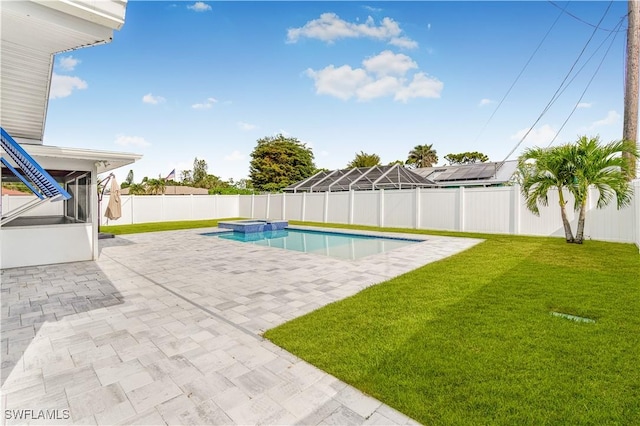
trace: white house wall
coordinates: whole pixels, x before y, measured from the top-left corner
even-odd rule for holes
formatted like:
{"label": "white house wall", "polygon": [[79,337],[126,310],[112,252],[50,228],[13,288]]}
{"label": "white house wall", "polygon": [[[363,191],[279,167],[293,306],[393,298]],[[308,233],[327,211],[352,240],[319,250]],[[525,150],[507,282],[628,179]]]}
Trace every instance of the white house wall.
{"label": "white house wall", "polygon": [[93,226],[89,224],[66,224],[68,225],[46,226],[5,227],[1,228],[0,254],[0,265],[1,269],[16,267],[93,260]]}

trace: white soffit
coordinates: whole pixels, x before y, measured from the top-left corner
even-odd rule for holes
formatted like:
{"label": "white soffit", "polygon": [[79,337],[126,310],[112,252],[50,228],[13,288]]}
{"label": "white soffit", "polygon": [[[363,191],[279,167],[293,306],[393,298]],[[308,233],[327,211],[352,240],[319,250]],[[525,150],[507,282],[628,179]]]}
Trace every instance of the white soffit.
{"label": "white soffit", "polygon": [[[104,173],[133,163],[142,158],[142,155],[133,153],[84,149],[42,145],[30,145],[26,144],[22,147],[38,161],[44,158],[58,159],[63,160],[74,160],[89,161],[97,164],[97,169],[98,173]],[[47,167],[52,168],[50,164]]]}
{"label": "white soffit", "polygon": [[111,42],[113,28],[120,28],[124,20],[126,2],[119,0],[109,1],[0,1],[0,32],[1,36],[0,53],[0,125],[15,138],[28,139],[42,143],[48,100],[54,54],[82,47]]}

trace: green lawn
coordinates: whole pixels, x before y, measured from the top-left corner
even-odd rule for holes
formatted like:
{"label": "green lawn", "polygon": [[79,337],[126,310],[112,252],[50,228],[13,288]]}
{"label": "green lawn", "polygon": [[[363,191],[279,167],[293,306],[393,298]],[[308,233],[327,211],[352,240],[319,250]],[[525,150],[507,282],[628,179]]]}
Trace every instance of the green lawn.
{"label": "green lawn", "polygon": [[[266,332],[265,337],[295,354],[425,424],[630,424],[640,424],[640,256],[635,245],[588,241],[582,246],[566,244],[562,238],[541,238],[391,229],[381,230],[443,235],[481,237],[486,241],[458,255],[420,268]],[[117,233],[215,226],[216,221],[102,227],[103,231]],[[596,319],[596,324],[580,323],[551,315],[551,310]],[[381,228],[292,222],[296,224],[377,230]]]}
{"label": "green lawn", "polygon": [[[475,234],[486,239],[484,243],[453,257],[420,268],[266,332],[267,338],[302,358],[425,424],[640,424],[640,256],[635,245],[588,241],[582,246],[566,244],[563,239],[522,237]],[[551,310],[596,319],[596,324],[580,323],[552,316]]]}
{"label": "green lawn", "polygon": [[118,235],[162,231],[177,230],[201,228],[212,227],[216,227],[219,221],[231,220],[235,220],[239,218],[231,218],[229,219],[203,220],[187,221],[160,222],[126,225],[101,226],[99,231]]}

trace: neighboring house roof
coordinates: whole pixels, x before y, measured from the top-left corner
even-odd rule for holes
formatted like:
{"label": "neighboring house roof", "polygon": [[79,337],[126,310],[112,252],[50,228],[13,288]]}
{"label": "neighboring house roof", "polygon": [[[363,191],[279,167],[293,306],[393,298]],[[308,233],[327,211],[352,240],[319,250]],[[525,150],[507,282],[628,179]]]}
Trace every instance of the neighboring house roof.
{"label": "neighboring house roof", "polygon": [[[207,195],[209,191],[205,188],[199,188],[184,186],[166,186],[165,189],[164,195]],[[121,195],[129,195],[129,188],[125,188],[120,191]]]}
{"label": "neighboring house roof", "polygon": [[322,171],[306,179],[291,185],[283,189],[284,192],[316,192],[383,189],[405,189],[434,186],[433,182],[400,165],[380,166],[345,169],[330,171]]}
{"label": "neighboring house roof", "polygon": [[3,187],[2,186],[1,191],[2,195],[18,196],[22,196],[23,195],[27,196],[34,195],[30,192],[24,192],[16,190]]}
{"label": "neighboring house roof", "polygon": [[414,172],[434,182],[439,186],[492,186],[505,184],[511,181],[517,169],[518,164],[517,160],[501,162],[494,162],[476,163],[461,165],[454,165],[422,168],[414,169]]}

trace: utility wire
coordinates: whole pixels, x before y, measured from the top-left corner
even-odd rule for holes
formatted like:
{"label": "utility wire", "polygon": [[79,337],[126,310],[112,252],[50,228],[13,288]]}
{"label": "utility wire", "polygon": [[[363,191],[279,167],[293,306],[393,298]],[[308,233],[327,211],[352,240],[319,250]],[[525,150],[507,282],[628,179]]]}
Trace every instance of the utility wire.
{"label": "utility wire", "polygon": [[553,95],[551,99],[530,128],[527,131],[519,141],[507,155],[501,163],[499,167],[510,157],[522,143],[550,108],[557,99],[567,80],[571,74],[598,30],[599,26],[603,21],[612,5],[614,0],[611,0],[600,20],[582,49],[580,53],[565,76],[560,85]]}
{"label": "utility wire", "polygon": [[[566,5],[563,9],[553,1],[549,0],[546,0],[555,7],[562,10],[562,12],[587,25],[596,28],[598,28],[596,25],[590,23],[575,15],[570,12],[566,11]],[[599,28],[599,29],[603,31],[612,32],[619,32],[626,31],[626,28],[622,29],[618,28],[618,24],[612,31],[611,29]]]}
{"label": "utility wire", "polygon": [[[554,137],[547,146],[547,148],[550,147],[557,138],[578,107],[583,98],[587,91],[600,69],[612,47],[619,32],[612,32],[614,35],[607,49],[592,76],[572,110]],[[623,20],[622,19],[616,27],[621,27]]]}
{"label": "utility wire", "polygon": [[514,87],[522,75],[553,29],[565,10],[569,3],[568,1],[565,6],[558,15],[555,20],[549,28],[546,33],[529,58],[513,82],[496,107],[474,140],[473,145],[477,142],[503,103],[511,92]]}

